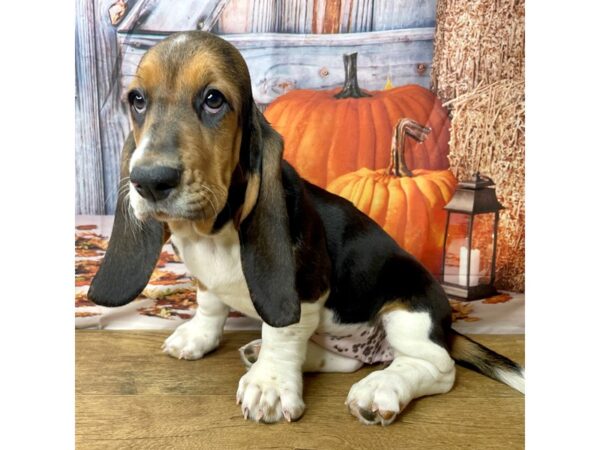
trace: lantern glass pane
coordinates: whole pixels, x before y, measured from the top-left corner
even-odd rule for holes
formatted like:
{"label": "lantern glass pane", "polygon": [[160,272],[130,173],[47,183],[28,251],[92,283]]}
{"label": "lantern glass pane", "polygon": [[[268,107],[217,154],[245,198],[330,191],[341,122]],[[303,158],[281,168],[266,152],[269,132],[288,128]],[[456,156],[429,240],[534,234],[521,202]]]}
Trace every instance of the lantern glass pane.
{"label": "lantern glass pane", "polygon": [[473,217],[472,250],[478,257],[478,267],[474,267],[477,278],[473,280],[471,285],[482,285],[491,283],[494,235],[495,212],[486,214],[479,214]]}
{"label": "lantern glass pane", "polygon": [[444,273],[444,282],[463,286],[467,286],[466,269],[466,257],[467,253],[469,224],[472,217],[467,214],[453,212],[449,212],[447,236],[445,250]]}

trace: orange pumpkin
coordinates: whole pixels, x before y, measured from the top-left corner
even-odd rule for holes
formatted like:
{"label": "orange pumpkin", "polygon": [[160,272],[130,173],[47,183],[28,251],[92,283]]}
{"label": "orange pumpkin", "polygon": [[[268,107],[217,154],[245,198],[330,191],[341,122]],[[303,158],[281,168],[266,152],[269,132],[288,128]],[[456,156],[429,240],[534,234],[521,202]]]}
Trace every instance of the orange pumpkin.
{"label": "orange pumpkin", "polygon": [[441,169],[448,168],[449,117],[434,93],[418,85],[408,85],[381,91],[364,91],[359,88],[356,73],[356,53],[344,56],[346,80],[342,89],[317,91],[313,90],[295,90],[279,97],[267,107],[264,114],[268,120],[285,139],[284,158],[294,166],[304,178],[322,187],[341,175],[365,167],[375,169],[387,166],[393,126],[400,118],[411,117],[432,129],[431,136],[423,146],[407,143],[406,158],[408,168]]}
{"label": "orange pumpkin", "polygon": [[376,221],[399,245],[414,256],[434,274],[440,274],[446,217],[446,212],[443,208],[449,202],[456,188],[457,180],[449,170],[440,170],[436,171],[420,169],[412,171],[408,169],[403,154],[406,134],[422,142],[430,130],[409,119],[401,119],[394,128],[390,167],[374,171],[366,168],[341,176],[332,182],[326,189],[349,200],[357,207]]}

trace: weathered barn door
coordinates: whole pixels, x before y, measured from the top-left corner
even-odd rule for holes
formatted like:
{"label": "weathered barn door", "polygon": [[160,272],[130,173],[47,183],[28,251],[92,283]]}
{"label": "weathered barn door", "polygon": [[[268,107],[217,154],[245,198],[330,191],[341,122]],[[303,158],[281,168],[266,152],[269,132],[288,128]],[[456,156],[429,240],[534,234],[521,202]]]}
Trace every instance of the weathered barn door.
{"label": "weathered barn door", "polygon": [[214,32],[233,43],[243,54],[250,69],[255,99],[263,108],[276,98],[292,89],[326,89],[340,86],[344,79],[343,53],[359,52],[359,82],[364,89],[381,90],[389,79],[395,86],[414,83],[429,88],[435,18],[435,0],[178,0],[77,0],[77,134],[76,138],[77,196],[77,214],[112,214],[115,208],[118,177],[118,157],[128,126],[122,95],[133,74],[142,55],[148,48],[175,31],[199,29]]}

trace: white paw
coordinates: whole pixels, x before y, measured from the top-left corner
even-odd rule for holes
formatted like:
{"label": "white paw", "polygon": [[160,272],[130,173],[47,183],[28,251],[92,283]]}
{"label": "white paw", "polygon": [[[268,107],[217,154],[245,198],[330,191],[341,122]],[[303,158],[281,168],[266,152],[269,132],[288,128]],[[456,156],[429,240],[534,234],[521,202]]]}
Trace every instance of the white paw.
{"label": "white paw", "polygon": [[237,404],[241,404],[242,411],[245,419],[249,418],[255,421],[268,423],[277,422],[284,419],[290,422],[301,417],[305,407],[302,397],[302,377],[300,369],[293,369],[258,361],[250,369],[240,380],[236,397]]}
{"label": "white paw", "polygon": [[381,370],[372,373],[363,379],[353,385],[349,392],[346,403],[350,412],[362,422],[366,424],[376,424],[387,425],[393,422],[397,416],[408,404],[412,398],[409,387],[400,374],[387,370]]}
{"label": "white paw", "polygon": [[196,323],[192,320],[181,325],[166,339],[162,347],[164,352],[178,359],[194,360],[202,358],[206,354],[216,348],[219,344],[221,334],[213,330],[201,326],[201,324]]}

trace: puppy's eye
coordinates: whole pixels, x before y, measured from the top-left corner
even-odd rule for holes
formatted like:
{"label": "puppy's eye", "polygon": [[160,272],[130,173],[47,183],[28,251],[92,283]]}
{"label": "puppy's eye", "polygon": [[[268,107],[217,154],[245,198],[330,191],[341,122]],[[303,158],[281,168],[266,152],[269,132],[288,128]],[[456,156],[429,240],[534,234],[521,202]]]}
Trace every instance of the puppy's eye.
{"label": "puppy's eye", "polygon": [[225,99],[222,93],[214,89],[210,89],[207,93],[204,100],[203,107],[204,110],[210,113],[217,113],[221,108],[225,102]]}
{"label": "puppy's eye", "polygon": [[130,105],[133,109],[133,110],[139,114],[143,114],[145,112],[147,103],[145,97],[140,91],[135,90],[130,92],[128,98]]}

